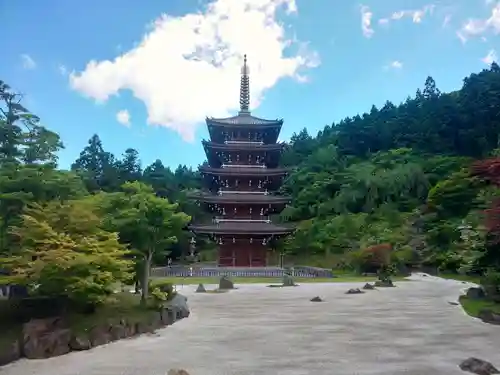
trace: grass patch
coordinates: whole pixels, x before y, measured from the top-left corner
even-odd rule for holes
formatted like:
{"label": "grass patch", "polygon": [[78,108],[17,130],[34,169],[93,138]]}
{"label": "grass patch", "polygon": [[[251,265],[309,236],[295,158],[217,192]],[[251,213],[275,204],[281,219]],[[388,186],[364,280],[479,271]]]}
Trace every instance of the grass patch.
{"label": "grass patch", "polygon": [[128,292],[115,293],[106,303],[96,309],[95,313],[91,314],[69,314],[68,319],[68,323],[73,332],[78,333],[86,332],[96,326],[103,324],[118,324],[123,319],[128,322],[135,323],[148,322],[154,314],[157,314],[157,312],[145,306],[140,305],[140,295],[136,295]]}
{"label": "grass patch", "polygon": [[472,282],[470,283],[480,284],[480,276],[472,276],[468,275],[456,274],[445,273],[443,274],[438,274],[438,278],[439,277],[446,279],[450,279],[459,281]]}
{"label": "grass patch", "polygon": [[480,311],[485,309],[490,310],[496,313],[500,314],[500,304],[487,299],[470,299],[465,296],[460,296],[459,301],[467,314],[474,317],[478,317]]}
{"label": "grass patch", "polygon": [[13,323],[13,317],[14,311],[11,304],[9,300],[0,297],[0,352],[4,352],[8,350],[15,341],[17,339],[21,337],[22,325],[18,323]]}
{"label": "grass patch", "polygon": [[209,290],[205,290],[207,291],[203,293],[213,294],[217,294],[226,293],[231,290],[229,289],[213,289]]}
{"label": "grass patch", "polygon": [[[122,319],[132,323],[148,323],[156,312],[150,308],[146,307],[140,305],[140,295],[136,295],[126,292],[114,294],[109,301],[96,309],[95,313],[91,314],[70,313],[65,317],[71,330],[76,333],[80,333],[87,332],[96,326],[107,323],[112,324],[117,324]],[[16,321],[12,314],[12,305],[11,301],[0,299],[0,351],[9,346],[20,336],[22,329],[22,324]]]}
{"label": "grass patch", "polygon": [[[333,278],[294,278],[295,283],[331,283],[354,282],[372,282],[377,280],[377,277],[355,275],[349,274],[351,275],[343,275]],[[155,280],[161,279],[160,280],[171,283],[175,285],[213,284],[218,284],[220,279],[219,277],[163,277],[161,278],[155,278]],[[282,277],[231,277],[230,279],[236,284],[254,284],[258,283],[267,284],[282,284]],[[401,281],[405,279],[402,275],[397,277],[393,277],[393,281]]]}

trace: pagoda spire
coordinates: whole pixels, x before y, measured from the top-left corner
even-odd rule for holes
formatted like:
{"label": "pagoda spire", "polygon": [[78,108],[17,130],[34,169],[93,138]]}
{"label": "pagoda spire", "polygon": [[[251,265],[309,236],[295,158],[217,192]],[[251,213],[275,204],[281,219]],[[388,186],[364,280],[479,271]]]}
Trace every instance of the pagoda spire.
{"label": "pagoda spire", "polygon": [[240,110],[239,114],[250,114],[249,106],[250,102],[249,75],[249,69],[247,63],[247,56],[245,53],[244,58],[244,63],[241,69],[240,92]]}

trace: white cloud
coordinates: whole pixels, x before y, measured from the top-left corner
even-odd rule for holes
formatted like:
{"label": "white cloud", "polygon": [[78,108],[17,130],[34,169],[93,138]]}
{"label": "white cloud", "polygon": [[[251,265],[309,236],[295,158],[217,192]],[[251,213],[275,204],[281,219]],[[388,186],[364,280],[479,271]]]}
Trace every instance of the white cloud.
{"label": "white cloud", "polygon": [[481,59],[481,61],[488,65],[491,65],[492,63],[497,61],[497,54],[495,50],[491,49],[487,54],[486,56]]}
{"label": "white cloud", "polygon": [[58,67],[58,70],[61,75],[66,76],[68,74],[68,70],[66,66],[62,64],[61,63]]}
{"label": "white cloud", "polygon": [[361,26],[363,34],[365,37],[370,38],[374,35],[374,31],[371,25],[373,14],[370,10],[368,6],[361,6]]}
{"label": "white cloud", "polygon": [[461,29],[457,32],[457,36],[461,39],[462,42],[465,42],[471,37],[479,36],[489,30],[491,30],[496,34],[500,33],[500,1],[492,9],[490,17],[483,19],[470,19],[465,23],[463,25]]}
{"label": "white cloud", "polygon": [[408,10],[403,10],[392,13],[391,17],[383,18],[379,19],[377,23],[387,25],[392,21],[396,21],[400,20],[404,18],[411,18],[413,23],[421,23],[423,19],[426,15],[432,15],[436,5],[430,4],[420,9]]}
{"label": "white cloud", "polygon": [[452,16],[449,14],[448,14],[443,18],[442,27],[445,28],[449,25],[449,24],[451,20]]}
{"label": "white cloud", "polygon": [[[251,77],[252,110],[257,107],[264,91],[272,87],[284,76],[302,80],[301,69],[319,66],[318,55],[308,49],[306,45],[286,36],[284,26],[277,21],[277,11],[283,9],[289,14],[297,12],[295,0],[217,0],[207,5],[203,12],[177,17],[163,15],[154,22],[140,43],[130,50],[112,60],[90,61],[83,71],[70,73],[70,84],[72,88],[97,101],[106,101],[110,96],[118,94],[120,90],[131,90],[135,97],[145,103],[148,113],[148,123],[169,128],[177,132],[187,141],[193,140],[196,127],[208,116],[226,116],[239,106],[239,76],[243,55],[248,54]],[[294,46],[295,54],[289,51]],[[284,56],[285,48],[288,53]]]}
{"label": "white cloud", "polygon": [[403,66],[402,62],[401,62],[397,60],[390,62],[390,67],[396,69],[401,69]]}
{"label": "white cloud", "polygon": [[130,127],[130,113],[127,111],[129,110],[121,110],[116,114],[116,118],[119,123],[127,127]]}
{"label": "white cloud", "polygon": [[37,65],[33,58],[27,54],[22,54],[21,56],[22,64],[23,68],[28,70],[35,69]]}
{"label": "white cloud", "polygon": [[395,60],[391,62],[383,67],[385,71],[386,70],[400,70],[403,68],[403,64],[402,62],[398,60]]}

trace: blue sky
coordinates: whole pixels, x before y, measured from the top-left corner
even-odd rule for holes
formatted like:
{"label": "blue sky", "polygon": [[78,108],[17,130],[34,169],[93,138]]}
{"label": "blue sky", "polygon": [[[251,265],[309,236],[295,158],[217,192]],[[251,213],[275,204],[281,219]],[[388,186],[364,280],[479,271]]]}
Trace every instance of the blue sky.
{"label": "blue sky", "polygon": [[129,146],[138,150],[144,166],[158,158],[173,168],[180,163],[195,167],[205,159],[200,140],[207,137],[204,116],[223,116],[234,114],[238,109],[239,71],[243,54],[247,52],[251,71],[252,113],[260,117],[286,119],[281,138],[286,139],[305,126],[313,135],[327,124],[369,110],[372,104],[381,105],[388,99],[398,104],[421,87],[429,74],[434,77],[441,92],[458,89],[464,77],[485,67],[494,59],[499,48],[500,3],[484,0],[423,1],[419,0],[366,0],[361,3],[349,0],[228,0],[206,1],[194,0],[104,1],[30,0],[16,1],[0,0],[3,37],[3,52],[0,64],[0,78],[26,95],[24,104],[42,118],[43,124],[60,134],[66,148],[60,155],[60,167],[68,168],[94,133],[99,134],[106,149],[118,156]]}

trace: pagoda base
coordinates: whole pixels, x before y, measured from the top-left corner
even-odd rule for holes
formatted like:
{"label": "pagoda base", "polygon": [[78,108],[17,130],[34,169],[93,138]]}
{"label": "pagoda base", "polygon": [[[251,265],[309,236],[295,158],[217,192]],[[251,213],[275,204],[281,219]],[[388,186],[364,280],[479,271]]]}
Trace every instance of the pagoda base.
{"label": "pagoda base", "polygon": [[232,239],[227,239],[221,244],[219,244],[218,255],[218,265],[221,267],[265,267],[267,264],[267,258],[268,246],[262,243],[263,239],[253,238],[251,242],[249,238]]}

